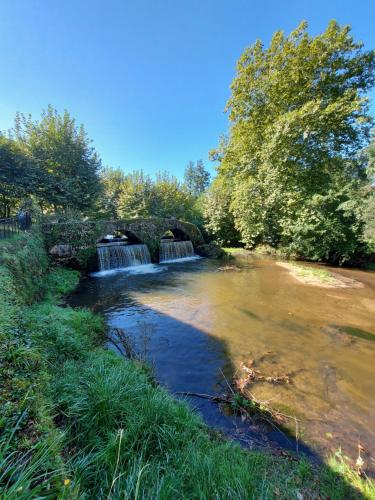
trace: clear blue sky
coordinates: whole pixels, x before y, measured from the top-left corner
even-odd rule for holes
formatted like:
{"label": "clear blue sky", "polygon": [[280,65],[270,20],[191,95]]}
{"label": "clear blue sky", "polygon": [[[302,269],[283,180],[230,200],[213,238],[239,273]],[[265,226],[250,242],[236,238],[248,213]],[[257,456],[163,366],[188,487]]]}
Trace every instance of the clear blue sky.
{"label": "clear blue sky", "polygon": [[208,167],[208,151],[217,145],[219,136],[227,131],[228,123],[223,110],[229,94],[229,86],[234,74],[235,64],[243,49],[259,38],[268,43],[273,32],[279,28],[289,33],[303,18],[309,22],[311,34],[321,32],[332,18],[352,26],[355,38],[364,41],[367,48],[375,48],[375,2],[370,0],[126,0],[0,0],[0,130],[11,127],[16,110],[37,116],[49,103],[61,111],[66,108],[85,126],[105,164],[129,170],[141,168],[150,173],[166,169],[181,177],[188,160],[203,159]]}

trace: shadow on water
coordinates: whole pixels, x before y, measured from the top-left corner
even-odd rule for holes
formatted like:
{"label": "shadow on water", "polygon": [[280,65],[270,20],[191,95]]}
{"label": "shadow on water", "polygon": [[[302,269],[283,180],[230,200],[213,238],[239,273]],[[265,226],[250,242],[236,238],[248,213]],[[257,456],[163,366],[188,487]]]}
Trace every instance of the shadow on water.
{"label": "shadow on water", "polygon": [[[131,291],[134,289],[141,293],[144,288],[146,293],[151,287],[153,291],[180,285],[181,280],[181,271],[168,273],[168,279],[160,273],[147,277],[147,284],[142,285],[142,279],[128,279],[125,292],[121,277],[115,277],[100,283],[84,280],[78,290],[71,298],[71,306],[87,306],[105,315],[111,331],[118,328],[124,331],[137,352],[146,359],[153,369],[157,381],[177,397],[184,399],[194,409],[199,412],[208,425],[219,430],[245,447],[253,449],[283,449],[304,454],[320,462],[319,457],[308,445],[292,436],[288,430],[281,428],[279,423],[274,422],[266,423],[257,418],[252,421],[245,421],[239,416],[234,415],[229,407],[223,407],[212,401],[194,396],[180,396],[176,393],[184,392],[204,394],[215,396],[228,392],[228,384],[235,371],[225,342],[206,333],[189,324],[142,303],[132,296]],[[259,320],[258,316],[248,311],[242,311]]]}
{"label": "shadow on water", "polygon": [[369,341],[375,342],[375,335],[372,333],[355,327],[347,326],[335,325],[331,325],[331,327],[336,329],[341,333],[347,334],[347,335]]}
{"label": "shadow on water", "polygon": [[[178,264],[163,266],[163,271],[154,274],[136,275],[117,274],[107,278],[93,279],[89,277],[82,280],[78,289],[71,297],[70,302],[71,306],[85,306],[104,314],[111,331],[117,328],[123,329],[130,338],[138,352],[144,352],[146,358],[153,368],[157,381],[176,396],[185,400],[194,409],[199,412],[207,424],[240,443],[244,447],[252,449],[267,449],[276,454],[284,454],[284,449],[306,455],[315,462],[321,463],[321,456],[302,440],[297,441],[276,423],[274,428],[254,422],[245,422],[240,418],[220,408],[217,403],[197,397],[177,396],[179,392],[205,393],[212,395],[220,395],[227,391],[226,380],[230,380],[235,372],[235,367],[231,360],[227,340],[207,334],[207,329],[194,326],[188,322],[188,316],[184,316],[184,320],[173,318],[173,299],[177,293],[177,300],[184,304],[185,293],[190,294],[189,284],[194,284],[198,275],[213,274],[221,280],[221,274],[237,280],[241,273],[232,276],[229,272],[216,272],[221,263],[202,259],[189,266]],[[292,332],[303,333],[306,327],[299,324],[292,318],[273,318],[244,307],[238,307],[239,312],[261,325],[269,324],[272,329],[287,329]],[[335,375],[330,368],[325,367],[324,380],[328,389],[334,388]],[[162,300],[166,310],[159,310],[159,302],[154,303],[155,297]],[[248,268],[252,274],[253,269],[265,267],[249,263]],[[359,496],[353,488],[353,498]],[[195,315],[194,300],[191,307]],[[367,337],[369,332],[359,331]],[[353,335],[353,331],[345,331],[349,335]],[[334,472],[327,467],[332,477]],[[342,332],[346,327],[338,327]]]}

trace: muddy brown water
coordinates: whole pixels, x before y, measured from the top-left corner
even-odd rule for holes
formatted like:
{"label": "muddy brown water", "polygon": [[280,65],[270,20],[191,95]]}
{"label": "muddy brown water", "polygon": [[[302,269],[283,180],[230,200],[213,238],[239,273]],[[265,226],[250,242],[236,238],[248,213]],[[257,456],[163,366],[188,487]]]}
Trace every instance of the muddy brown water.
{"label": "muddy brown water", "polygon": [[[372,470],[375,464],[371,457],[375,457],[375,273],[357,270],[339,270],[340,274],[364,283],[364,288],[329,289],[301,283],[271,259],[246,255],[235,258],[241,271],[217,271],[222,263],[205,259],[147,267],[138,274],[123,272],[85,279],[72,299],[72,305],[85,305],[104,313],[111,328],[123,328],[154,367],[157,379],[172,392],[188,391],[213,394],[223,391],[226,376],[228,380],[240,369],[241,363],[252,364],[265,376],[291,373],[291,384],[277,385],[264,382],[253,383],[249,388],[255,397],[299,419],[299,447],[322,456],[341,447],[346,455],[355,460],[359,442],[365,449],[365,463]],[[259,442],[259,433],[247,424],[225,414],[214,404],[205,400],[190,398],[189,403],[198,409],[209,424],[255,445]],[[296,443],[287,439],[281,432],[273,431],[270,438],[284,445],[295,447]]]}

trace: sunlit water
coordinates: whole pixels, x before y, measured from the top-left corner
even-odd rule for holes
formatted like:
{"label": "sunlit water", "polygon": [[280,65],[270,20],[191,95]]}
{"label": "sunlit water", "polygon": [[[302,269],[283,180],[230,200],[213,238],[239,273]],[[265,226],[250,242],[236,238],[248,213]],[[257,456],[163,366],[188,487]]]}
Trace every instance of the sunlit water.
{"label": "sunlit water", "polygon": [[[340,270],[342,274],[363,282],[366,287],[354,289],[327,289],[299,283],[287,271],[268,259],[246,256],[238,259],[241,271],[218,271],[219,261],[202,260],[156,266],[164,272],[137,274],[123,272],[85,279],[71,302],[75,305],[86,305],[104,313],[110,326],[123,329],[134,339],[139,351],[143,350],[154,366],[157,379],[173,392],[188,391],[213,394],[224,390],[225,376],[229,381],[241,363],[254,359],[256,368],[266,376],[291,373],[290,385],[275,385],[261,381],[251,386],[252,393],[259,399],[268,401],[272,406],[301,419],[299,445],[305,444],[320,455],[342,447],[345,453],[355,458],[359,441],[366,450],[366,465],[372,464],[369,455],[375,455],[375,272]],[[233,435],[248,435],[256,445],[259,436],[237,420],[223,415],[215,404],[205,400],[192,398],[188,401],[199,409],[208,423],[221,428]],[[280,433],[273,433],[271,437],[281,441]]]}

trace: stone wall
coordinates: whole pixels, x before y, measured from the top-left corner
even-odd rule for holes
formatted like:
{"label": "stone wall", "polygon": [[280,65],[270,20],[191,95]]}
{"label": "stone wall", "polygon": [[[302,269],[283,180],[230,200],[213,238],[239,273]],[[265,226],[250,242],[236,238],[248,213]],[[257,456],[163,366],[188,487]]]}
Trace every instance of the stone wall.
{"label": "stone wall", "polygon": [[48,251],[56,256],[59,252],[59,247],[64,248],[64,258],[68,258],[67,253],[67,248],[69,249],[70,257],[76,260],[81,267],[91,267],[90,262],[96,258],[96,245],[105,235],[120,231],[137,239],[148,246],[153,262],[159,262],[160,241],[165,232],[172,231],[175,235],[192,241],[195,251],[199,254],[199,248],[203,246],[205,242],[199,229],[196,225],[171,218],[150,218],[148,219],[137,219],[114,221],[70,221],[59,223],[42,224],[42,231],[44,235]]}

